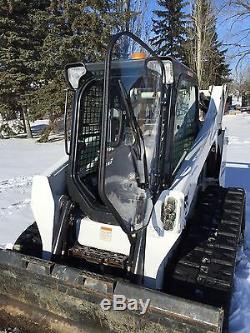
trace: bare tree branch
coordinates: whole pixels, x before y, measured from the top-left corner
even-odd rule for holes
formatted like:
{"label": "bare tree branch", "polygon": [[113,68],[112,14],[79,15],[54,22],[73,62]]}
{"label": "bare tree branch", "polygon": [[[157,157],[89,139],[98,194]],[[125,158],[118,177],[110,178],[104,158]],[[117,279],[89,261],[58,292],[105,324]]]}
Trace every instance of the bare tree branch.
{"label": "bare tree branch", "polygon": [[[250,0],[224,0],[223,4],[220,4],[222,10],[222,14],[220,18],[223,19],[220,23],[222,25],[226,25],[230,24],[230,27],[227,32],[227,36],[224,36],[227,40],[222,43],[222,46],[228,47],[228,52],[227,56],[230,61],[236,64],[236,75],[240,71],[242,66],[246,63],[246,59],[250,58],[250,46],[249,41],[250,29],[248,24],[247,26],[247,21],[250,17]],[[213,1],[218,4],[217,0]]]}

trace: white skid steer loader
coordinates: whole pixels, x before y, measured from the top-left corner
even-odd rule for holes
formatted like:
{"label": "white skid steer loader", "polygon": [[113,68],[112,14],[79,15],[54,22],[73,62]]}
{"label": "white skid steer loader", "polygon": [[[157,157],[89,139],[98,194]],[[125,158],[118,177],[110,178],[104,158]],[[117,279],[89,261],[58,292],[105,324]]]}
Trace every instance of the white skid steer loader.
{"label": "white skid steer loader", "polygon": [[[121,33],[114,36],[109,44],[105,63],[76,63],[66,66],[66,78],[74,94],[70,134],[67,125],[67,106],[65,114],[65,149],[69,157],[45,175],[34,176],[32,188],[32,209],[36,222],[19,237],[12,251],[0,250],[0,287],[1,311],[20,327],[29,327],[32,332],[149,332],[187,332],[192,333],[227,331],[227,320],[234,275],[236,252],[241,242],[244,229],[244,190],[237,188],[222,188],[219,183],[224,137],[224,132],[221,125],[227,94],[225,86],[212,86],[209,90],[199,91],[195,72],[170,57],[160,57],[132,33]],[[198,116],[201,109],[205,115],[202,122]],[[103,303],[110,305],[106,312],[102,307]]]}

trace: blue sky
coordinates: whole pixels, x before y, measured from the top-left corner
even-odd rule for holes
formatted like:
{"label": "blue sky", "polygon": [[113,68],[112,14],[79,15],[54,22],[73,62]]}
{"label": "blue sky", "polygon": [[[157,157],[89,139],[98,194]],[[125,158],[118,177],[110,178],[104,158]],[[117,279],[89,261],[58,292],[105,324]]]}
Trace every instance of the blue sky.
{"label": "blue sky", "polygon": [[[225,44],[231,44],[240,42],[245,45],[247,44],[250,45],[250,36],[243,35],[242,30],[250,27],[250,16],[246,19],[239,20],[235,21],[232,17],[236,11],[236,8],[232,8],[224,7],[226,0],[214,0],[215,14],[218,16],[217,21],[217,30],[220,41]],[[233,74],[235,74],[235,68],[238,61],[237,54],[244,49],[240,48],[236,48],[233,46],[225,46],[225,48],[228,48],[227,56],[227,60],[229,63]],[[157,0],[148,0],[148,6],[147,17],[149,22],[152,16],[152,11],[157,8]],[[248,57],[243,60],[238,67],[238,71],[243,70],[250,65],[250,58]],[[247,36],[242,40],[241,42],[241,38]]]}

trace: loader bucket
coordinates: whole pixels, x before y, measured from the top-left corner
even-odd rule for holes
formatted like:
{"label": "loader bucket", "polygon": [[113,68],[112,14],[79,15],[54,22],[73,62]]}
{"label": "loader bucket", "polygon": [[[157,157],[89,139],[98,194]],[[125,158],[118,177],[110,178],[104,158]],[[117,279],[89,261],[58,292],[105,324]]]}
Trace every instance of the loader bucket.
{"label": "loader bucket", "polygon": [[[222,309],[205,305],[141,287],[124,281],[107,278],[89,272],[53,262],[46,261],[15,252],[0,250],[0,330],[10,327],[16,327],[22,332],[31,333],[46,332],[96,332],[142,332],[159,333],[163,332],[170,333],[187,332],[191,333],[216,332],[222,332],[223,316]],[[112,299],[113,295],[125,295],[129,299],[133,298],[140,299],[150,299],[150,306],[144,316],[135,311],[117,311],[111,310],[107,311],[101,310],[100,303],[104,298]]]}

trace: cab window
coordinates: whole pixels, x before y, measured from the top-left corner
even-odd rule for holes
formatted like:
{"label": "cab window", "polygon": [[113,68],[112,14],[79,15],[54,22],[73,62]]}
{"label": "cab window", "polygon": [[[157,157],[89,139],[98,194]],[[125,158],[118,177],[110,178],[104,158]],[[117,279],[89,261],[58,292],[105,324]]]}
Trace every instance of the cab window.
{"label": "cab window", "polygon": [[196,137],[198,130],[198,123],[197,114],[198,110],[197,105],[197,90],[196,86],[192,83],[184,79],[181,79],[179,85],[177,93],[176,107],[174,129],[174,133],[172,155],[172,172],[175,173],[182,161],[189,152]]}

